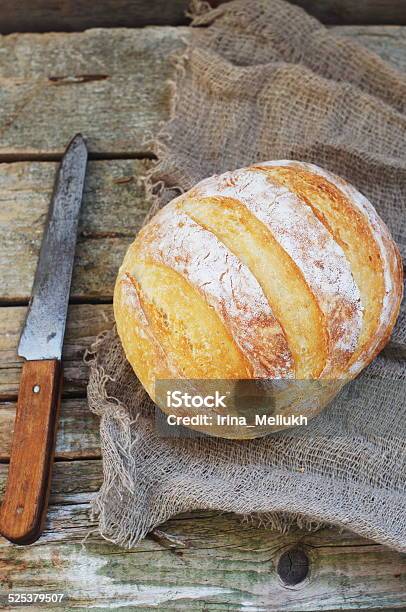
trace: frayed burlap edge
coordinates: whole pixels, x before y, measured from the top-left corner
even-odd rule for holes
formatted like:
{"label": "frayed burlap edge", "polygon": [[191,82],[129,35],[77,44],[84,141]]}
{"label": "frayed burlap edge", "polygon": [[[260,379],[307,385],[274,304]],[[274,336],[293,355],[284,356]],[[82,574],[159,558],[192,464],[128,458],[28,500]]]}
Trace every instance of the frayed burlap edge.
{"label": "frayed burlap edge", "polygon": [[158,178],[162,171],[168,150],[165,141],[170,140],[170,135],[167,129],[167,125],[175,118],[178,98],[178,85],[185,75],[185,66],[189,58],[190,52],[190,43],[184,39],[185,48],[181,51],[176,52],[169,58],[169,62],[172,66],[174,76],[166,81],[166,86],[169,92],[169,116],[168,120],[161,123],[156,137],[148,140],[144,142],[144,146],[152,151],[157,160],[152,169],[140,178],[140,184],[144,191],[146,199],[151,203],[150,208],[144,219],[143,226],[151,219],[162,206],[178,195],[184,192],[184,189],[178,185],[167,186],[162,179]]}

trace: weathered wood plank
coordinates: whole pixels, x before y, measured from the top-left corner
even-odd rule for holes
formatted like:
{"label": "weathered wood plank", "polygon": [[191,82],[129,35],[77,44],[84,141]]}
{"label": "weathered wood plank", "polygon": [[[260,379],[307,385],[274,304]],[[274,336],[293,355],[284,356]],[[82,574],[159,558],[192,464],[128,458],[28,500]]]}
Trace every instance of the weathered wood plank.
{"label": "weathered wood plank", "polygon": [[[97,417],[90,412],[85,398],[77,399],[70,398],[62,401],[56,441],[55,459],[66,459],[100,458],[99,423]],[[10,456],[10,451],[16,408],[16,402],[2,402],[0,406],[0,461],[7,461]]]}
{"label": "weathered wood plank", "polygon": [[106,154],[144,153],[149,149],[141,144],[144,139],[155,133],[161,121],[169,118],[169,98],[170,88],[165,82],[172,73],[172,67],[167,57],[170,53],[182,47],[183,28],[148,28],[133,30],[120,29],[112,30],[97,29],[75,34],[36,34],[0,36],[0,127],[1,143],[0,152],[3,158],[12,155],[61,153],[73,134],[80,131],[88,140],[90,152],[100,151]]}
{"label": "weathered wood plank", "polygon": [[[188,35],[188,29],[164,27],[137,30],[115,29],[97,29],[79,33],[21,34],[0,37],[0,159],[21,159],[33,156],[61,155],[63,148],[74,133],[81,131],[88,139],[90,151],[111,155],[147,154],[151,148],[141,145],[145,138],[155,134],[161,122],[168,119],[170,110],[169,99],[170,88],[165,81],[173,75],[170,53],[183,47],[183,41]],[[397,48],[403,49],[406,34],[404,29],[398,28],[393,39],[393,28],[376,28],[372,38],[365,35],[365,29],[346,28],[346,35],[360,40],[396,64],[400,56]]]}
{"label": "weathered wood plank", "polygon": [[[94,494],[100,487],[102,483],[102,462],[100,458],[75,461],[55,461],[53,469],[50,502],[51,505],[86,504],[91,500]],[[0,464],[0,496],[3,496],[8,470],[8,464]],[[6,542],[0,537],[3,546]],[[70,529],[66,529],[67,537]]]}
{"label": "weathered wood plank", "polygon": [[[67,32],[83,30],[88,28],[139,27],[151,25],[178,25],[187,23],[186,11],[188,6],[187,0],[173,0],[169,2],[162,0],[151,2],[147,0],[100,0],[96,3],[91,3],[87,0],[65,0],[63,6],[50,0],[2,0],[2,16],[0,27],[1,33],[22,32],[37,32],[58,31]],[[359,0],[355,3],[351,0],[291,0],[324,22],[330,24],[406,24],[406,8],[403,0]],[[220,4],[223,0],[210,0],[209,3],[213,6]]]}
{"label": "weathered wood plank", "polygon": [[402,0],[357,0],[355,3],[354,0],[289,0],[293,3],[301,6],[310,13],[325,23],[333,25],[338,24],[360,24],[371,25],[375,24],[384,25],[384,24],[393,25],[397,24],[402,25],[406,25],[406,3]]}
{"label": "weathered wood plank", "polygon": [[178,25],[188,22],[185,14],[188,4],[187,0],[155,0],[151,2],[147,0],[99,0],[95,3],[88,0],[65,0],[62,5],[51,0],[2,0],[2,16],[0,27],[1,33],[20,32],[36,32],[59,31],[66,32],[83,30],[89,28],[101,27],[105,28],[118,27],[141,27],[151,25]]}
{"label": "weathered wood plank", "polygon": [[[84,196],[79,224],[79,230],[71,292],[71,298],[84,298],[111,299],[116,274],[126,249],[137,232],[150,205],[142,187],[137,184],[137,180],[153,163],[146,160],[90,161],[86,179]],[[45,222],[51,196],[57,164],[53,162],[23,162],[24,163],[1,164],[0,169],[0,225],[2,229],[0,237],[0,299],[21,302],[29,299]]]}
{"label": "weathered wood plank", "polygon": [[[83,362],[83,356],[85,351],[100,333],[112,327],[114,318],[111,305],[98,304],[94,305],[78,304],[69,307],[66,331],[63,352],[64,380],[64,396],[75,395],[84,395],[87,382],[88,372],[87,366]],[[19,336],[26,312],[26,307],[8,307],[0,309],[0,399],[16,398],[18,391],[22,360],[16,354]]]}
{"label": "weathered wood plank", "polygon": [[[122,607],[130,609],[154,606],[161,609],[204,610],[314,610],[316,602],[318,610],[375,608],[382,609],[400,606],[405,595],[406,559],[397,553],[347,532],[341,534],[335,529],[325,529],[313,534],[298,530],[283,534],[244,525],[235,516],[211,512],[177,517],[163,525],[131,551],[125,551],[103,540],[94,531],[96,524],[90,513],[89,502],[100,483],[100,462],[93,461],[59,462],[55,467],[49,515],[43,537],[32,546],[20,548],[0,539],[0,582],[5,592],[32,591],[65,592],[66,598],[64,610],[90,605],[97,608]],[[280,554],[293,547],[300,547],[310,560],[310,573],[303,582],[293,587],[285,587],[276,570]],[[0,482],[4,481],[7,466],[0,466]]]}

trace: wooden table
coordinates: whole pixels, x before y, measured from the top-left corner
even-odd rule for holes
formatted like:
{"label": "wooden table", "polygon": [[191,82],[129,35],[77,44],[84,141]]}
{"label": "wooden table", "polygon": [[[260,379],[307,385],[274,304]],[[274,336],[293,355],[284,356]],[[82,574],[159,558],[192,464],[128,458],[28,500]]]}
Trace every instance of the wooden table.
{"label": "wooden table", "polygon": [[[136,179],[155,162],[149,149],[141,144],[147,135],[156,133],[159,123],[169,117],[169,90],[165,80],[172,74],[168,54],[184,45],[187,27],[159,27],[139,29],[100,29],[70,34],[14,34],[0,39],[0,162],[0,402],[0,478],[5,481],[21,365],[15,351],[29,296],[55,171],[62,150],[74,132],[81,131],[88,138],[91,154],[80,227],[64,353],[65,383],[48,520],[43,537],[32,546],[18,547],[0,540],[0,575],[2,596],[12,592],[66,593],[62,609],[105,608],[179,610],[294,610],[395,609],[406,605],[406,558],[372,541],[332,528],[313,533],[297,530],[286,535],[242,525],[235,516],[207,512],[173,518],[131,550],[123,550],[97,536],[95,520],[90,516],[89,502],[101,484],[102,474],[97,419],[89,412],[85,398],[87,372],[82,360],[84,351],[98,333],[112,326],[112,291],[117,268],[150,203]],[[337,27],[343,35],[353,37],[406,71],[406,28],[385,26]],[[284,583],[277,568],[280,556],[292,549],[305,551],[311,565],[307,577],[296,585]],[[283,557],[288,563],[296,557]]]}

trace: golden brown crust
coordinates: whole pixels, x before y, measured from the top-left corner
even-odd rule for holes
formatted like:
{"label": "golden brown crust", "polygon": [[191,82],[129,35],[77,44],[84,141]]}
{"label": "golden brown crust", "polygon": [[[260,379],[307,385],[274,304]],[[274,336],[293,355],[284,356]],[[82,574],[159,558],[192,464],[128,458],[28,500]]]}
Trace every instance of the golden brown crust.
{"label": "golden brown crust", "polygon": [[310,206],[316,216],[328,230],[343,250],[350,263],[351,269],[357,285],[360,289],[362,303],[364,310],[363,326],[358,346],[351,360],[353,364],[363,352],[367,351],[373,337],[379,328],[385,289],[383,264],[381,254],[367,219],[354,206],[339,188],[327,179],[299,166],[293,167],[276,166],[272,167],[262,166],[255,166],[256,169],[266,172],[270,180],[286,187]]}
{"label": "golden brown crust", "polygon": [[349,264],[342,250],[324,226],[314,214],[311,208],[284,187],[276,186],[268,181],[266,172],[248,168],[231,172],[203,181],[192,190],[191,200],[208,196],[235,197],[265,226],[300,271],[324,315],[324,324],[328,341],[328,357],[321,376],[325,378],[341,377],[355,350],[361,329],[362,321],[359,292],[352,276]]}
{"label": "golden brown crust", "polygon": [[252,372],[248,362],[215,311],[209,307],[197,290],[175,271],[151,260],[145,261],[138,257],[138,240],[132,246],[126,259],[126,263],[132,283],[136,283],[140,305],[150,331],[149,338],[156,338],[165,355],[169,356],[180,376],[184,378],[207,378],[211,379],[222,378],[252,378]]}
{"label": "golden brown crust", "polygon": [[[388,340],[399,313],[403,292],[403,269],[399,250],[392,238],[388,228],[379,216],[370,202],[347,181],[312,164],[292,161],[294,162],[282,162],[284,165],[306,169],[313,173],[326,179],[339,189],[357,210],[363,215],[370,227],[374,238],[380,251],[383,267],[385,286],[385,292],[380,320],[380,325],[375,336],[371,338],[371,342],[365,352],[350,367],[350,376],[356,376],[372,359]],[[279,163],[267,162],[273,165],[279,165]]]}
{"label": "golden brown crust", "polygon": [[153,398],[154,394],[155,380],[178,378],[180,373],[169,364],[168,357],[154,336],[142,309],[138,293],[139,289],[136,280],[127,273],[119,273],[115,286],[114,297],[114,312],[117,328],[126,356],[149,395]]}
{"label": "golden brown crust", "polygon": [[181,274],[191,285],[197,289],[209,306],[215,310],[252,366],[252,375],[257,378],[269,377],[278,378],[293,377],[294,367],[293,359],[283,330],[276,319],[259,284],[246,265],[221,243],[215,235],[194,222],[191,218],[181,211],[179,205],[181,197],[154,217],[154,222],[143,229],[137,241],[138,258],[163,264]]}
{"label": "golden brown crust", "polygon": [[177,205],[196,222],[212,232],[242,261],[247,265],[261,286],[280,325],[283,329],[295,362],[296,377],[300,379],[319,377],[325,365],[327,357],[327,341],[323,314],[301,271],[281,247],[267,227],[259,221],[236,199],[220,197],[206,198],[182,199]]}

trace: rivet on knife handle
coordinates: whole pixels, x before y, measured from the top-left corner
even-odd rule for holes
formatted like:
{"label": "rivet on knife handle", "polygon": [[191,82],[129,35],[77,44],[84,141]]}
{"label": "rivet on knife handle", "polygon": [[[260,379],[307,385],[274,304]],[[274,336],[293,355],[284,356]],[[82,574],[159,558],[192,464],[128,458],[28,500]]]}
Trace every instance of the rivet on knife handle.
{"label": "rivet on knife handle", "polygon": [[26,359],[23,365],[6,490],[0,512],[0,533],[16,544],[29,544],[36,540],[41,534],[46,513],[53,457],[59,400],[61,391],[61,357],[75,250],[78,221],[83,192],[87,161],[87,147],[82,137],[79,133],[73,139],[65,151],[57,176],[33,285],[32,294],[17,353]]}

